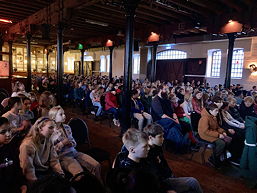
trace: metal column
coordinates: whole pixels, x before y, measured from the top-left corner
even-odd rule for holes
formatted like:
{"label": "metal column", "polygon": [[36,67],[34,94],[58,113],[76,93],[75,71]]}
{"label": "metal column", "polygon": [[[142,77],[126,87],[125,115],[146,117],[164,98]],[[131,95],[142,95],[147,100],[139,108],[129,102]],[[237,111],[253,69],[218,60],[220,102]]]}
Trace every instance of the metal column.
{"label": "metal column", "polygon": [[59,105],[62,105],[63,91],[62,93],[63,83],[63,75],[64,71],[63,56],[63,24],[61,23],[58,24],[57,35],[57,101]]}
{"label": "metal column", "polygon": [[124,67],[124,80],[123,84],[122,103],[122,107],[121,134],[122,134],[130,127],[131,123],[131,118],[130,114],[131,110],[131,104],[130,99],[131,101],[130,93],[132,86],[132,67],[134,39],[134,21],[135,11],[138,4],[140,0],[123,0],[123,3],[126,15],[126,35],[125,39],[126,41],[125,46]]}
{"label": "metal column", "polygon": [[232,62],[233,52],[234,46],[234,42],[236,38],[236,34],[234,33],[231,33],[227,34],[229,41],[228,50],[227,61],[226,74],[224,86],[225,88],[229,88],[231,84],[231,76]]}
{"label": "metal column", "polygon": [[152,61],[151,70],[151,74],[150,81],[152,82],[156,81],[156,56],[158,44],[159,43],[155,42],[153,44],[152,51],[152,55],[151,53],[152,58],[151,63]]}
{"label": "metal column", "polygon": [[82,49],[81,52],[81,69],[80,67],[81,71],[80,72],[83,77],[84,75],[84,57],[85,49]]}
{"label": "metal column", "polygon": [[112,60],[113,56],[113,51],[114,47],[112,46],[109,47],[110,53],[110,57],[109,72],[109,81],[112,82],[112,70],[113,58]]}
{"label": "metal column", "polygon": [[11,78],[13,73],[13,63],[12,60],[13,62],[12,57],[12,49],[13,41],[11,40],[8,41],[9,51],[9,78]]}
{"label": "metal column", "polygon": [[31,77],[32,73],[31,72],[31,41],[32,35],[28,33],[27,35],[26,33],[27,43],[27,91],[30,92],[31,90],[32,83],[31,81]]}

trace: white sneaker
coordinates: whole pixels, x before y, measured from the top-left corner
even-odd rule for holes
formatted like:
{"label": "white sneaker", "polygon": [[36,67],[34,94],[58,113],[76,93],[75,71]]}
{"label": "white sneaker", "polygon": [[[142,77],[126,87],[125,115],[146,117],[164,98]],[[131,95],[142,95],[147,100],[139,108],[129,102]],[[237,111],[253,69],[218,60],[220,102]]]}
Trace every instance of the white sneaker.
{"label": "white sneaker", "polygon": [[117,125],[116,126],[120,127],[120,123],[118,119],[117,121]]}
{"label": "white sneaker", "polygon": [[117,120],[115,119],[113,119],[113,122],[116,127],[117,125]]}
{"label": "white sneaker", "polygon": [[95,112],[93,111],[91,111],[91,114],[95,115]]}
{"label": "white sneaker", "polygon": [[231,154],[228,150],[226,153],[227,159],[233,156]]}

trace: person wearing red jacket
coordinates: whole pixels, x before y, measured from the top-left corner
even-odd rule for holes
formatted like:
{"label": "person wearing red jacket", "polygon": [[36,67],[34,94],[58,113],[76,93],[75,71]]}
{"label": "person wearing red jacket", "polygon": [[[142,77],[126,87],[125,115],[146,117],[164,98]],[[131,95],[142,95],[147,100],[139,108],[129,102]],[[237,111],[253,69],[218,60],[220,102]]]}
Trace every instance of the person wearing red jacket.
{"label": "person wearing red jacket", "polygon": [[118,103],[116,95],[116,91],[113,87],[109,92],[106,93],[105,100],[105,110],[113,114],[114,118],[113,120],[114,124],[115,125],[119,127],[120,126],[119,117],[119,112]]}

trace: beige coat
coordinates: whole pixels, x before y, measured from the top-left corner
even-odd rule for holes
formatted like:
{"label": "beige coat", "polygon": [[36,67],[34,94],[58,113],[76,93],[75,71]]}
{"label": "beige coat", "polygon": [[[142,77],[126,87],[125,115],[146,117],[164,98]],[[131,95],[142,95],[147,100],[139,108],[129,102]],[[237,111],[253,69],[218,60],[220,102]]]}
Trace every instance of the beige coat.
{"label": "beige coat", "polygon": [[19,157],[20,159],[20,165],[25,176],[27,180],[32,181],[33,181],[37,180],[36,173],[38,171],[47,171],[50,167],[55,172],[60,173],[58,174],[63,174],[63,171],[59,162],[58,157],[54,149],[54,147],[52,143],[49,139],[45,139],[40,145],[40,147],[35,147],[37,146],[33,143],[31,138],[26,138],[22,143],[20,146],[20,153]]}
{"label": "beige coat", "polygon": [[216,141],[219,137],[219,134],[221,134],[226,131],[219,127],[218,123],[217,118],[210,114],[210,112],[209,114],[205,108],[204,108],[201,113],[201,118],[198,125],[198,132],[200,136],[202,139],[207,141],[212,142]]}

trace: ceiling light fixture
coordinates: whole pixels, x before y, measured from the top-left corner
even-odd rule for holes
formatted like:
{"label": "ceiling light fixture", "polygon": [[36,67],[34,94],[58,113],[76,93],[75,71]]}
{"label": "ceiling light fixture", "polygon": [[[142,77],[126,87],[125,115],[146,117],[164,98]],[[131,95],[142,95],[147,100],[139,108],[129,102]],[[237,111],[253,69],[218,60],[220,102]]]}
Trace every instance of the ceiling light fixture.
{"label": "ceiling light fixture", "polygon": [[4,19],[0,19],[0,22],[8,23],[12,23],[12,21],[10,20]]}
{"label": "ceiling light fixture", "polygon": [[97,25],[105,27],[109,26],[109,24],[107,23],[97,21],[88,19],[85,19],[85,22],[88,23],[95,25]]}

